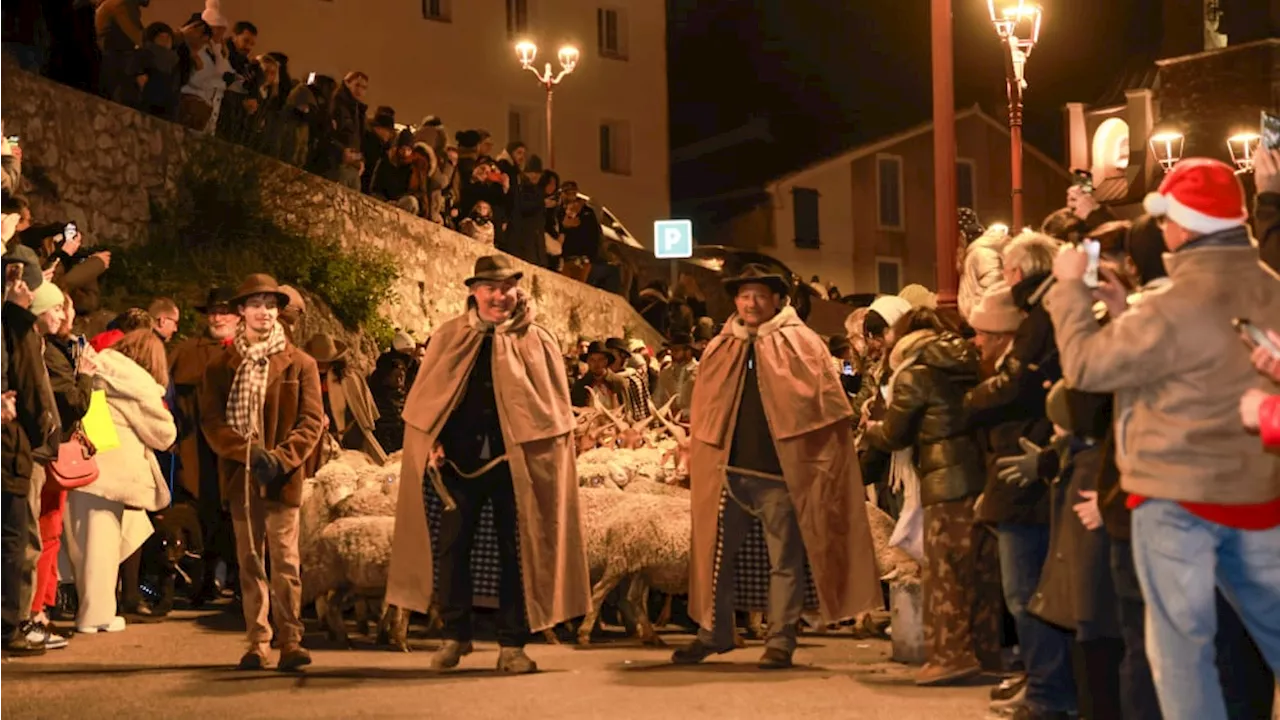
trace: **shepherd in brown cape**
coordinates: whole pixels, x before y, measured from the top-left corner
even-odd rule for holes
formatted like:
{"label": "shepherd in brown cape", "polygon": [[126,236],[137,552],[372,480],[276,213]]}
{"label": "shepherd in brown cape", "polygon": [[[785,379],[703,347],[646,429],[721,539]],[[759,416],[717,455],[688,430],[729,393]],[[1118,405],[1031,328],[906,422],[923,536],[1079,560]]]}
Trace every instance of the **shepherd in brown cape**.
{"label": "shepherd in brown cape", "polygon": [[825,343],[783,302],[788,290],[786,280],[758,265],[748,265],[740,276],[724,281],[737,311],[704,352],[694,387],[691,410],[692,527],[689,613],[701,625],[696,641],[673,654],[673,662],[689,665],[734,648],[736,559],[755,517],[762,521],[771,567],[768,594],[769,635],[760,665],[762,669],[790,668],[806,592],[806,558],[824,621],[833,622],[881,607],[881,591],[853,439],[853,409],[844,392]]}
{"label": "shepherd in brown cape", "polygon": [[[534,303],[517,287],[521,274],[504,255],[478,258],[473,276],[465,281],[471,293],[466,313],[443,324],[433,336],[404,409],[405,437],[400,490],[386,601],[399,607],[426,612],[435,591],[444,624],[444,644],[431,661],[436,669],[454,668],[473,648],[471,551],[483,504],[491,501],[498,538],[500,567],[498,629],[500,672],[527,673],[538,669],[523,649],[531,631],[540,631],[587,613],[590,607],[590,583],[580,521],[569,390],[557,341],[547,330],[535,324]],[[435,475],[430,481],[446,506],[437,531],[438,581],[434,582],[429,528],[424,503],[424,476]]]}

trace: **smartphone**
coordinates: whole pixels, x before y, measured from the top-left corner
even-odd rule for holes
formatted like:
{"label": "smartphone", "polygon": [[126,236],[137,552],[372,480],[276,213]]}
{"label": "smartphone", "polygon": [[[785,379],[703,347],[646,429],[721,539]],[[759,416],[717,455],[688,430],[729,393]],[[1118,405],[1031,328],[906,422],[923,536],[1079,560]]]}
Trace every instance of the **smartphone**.
{"label": "smartphone", "polygon": [[1088,258],[1088,264],[1085,272],[1084,283],[1090,288],[1096,289],[1099,285],[1100,242],[1094,239],[1085,239],[1082,243],[1082,247]]}
{"label": "smartphone", "polygon": [[1082,189],[1083,192],[1090,194],[1094,193],[1094,187],[1092,173],[1087,170],[1077,169],[1072,171],[1073,179],[1073,185]]}
{"label": "smartphone", "polygon": [[20,145],[20,136],[16,135],[12,135],[7,137],[7,142],[12,145]]}
{"label": "smartphone", "polygon": [[311,72],[308,77],[307,81],[307,85],[312,85],[315,81],[317,76],[317,72]]}
{"label": "smartphone", "polygon": [[1243,339],[1251,348],[1265,348],[1273,357],[1280,358],[1280,346],[1273,342],[1267,333],[1246,318],[1236,318],[1231,322]]}
{"label": "smartphone", "polygon": [[[1280,149],[1280,116],[1263,111],[1261,114],[1261,124],[1260,128],[1261,144],[1264,148],[1271,150]],[[12,138],[9,142],[16,142]]]}
{"label": "smartphone", "polygon": [[78,227],[75,222],[68,222],[64,228],[63,236],[64,242],[74,239],[78,234]]}
{"label": "smartphone", "polygon": [[851,377],[855,375],[854,369],[851,362],[846,360],[847,361],[843,361],[842,368],[842,375]]}

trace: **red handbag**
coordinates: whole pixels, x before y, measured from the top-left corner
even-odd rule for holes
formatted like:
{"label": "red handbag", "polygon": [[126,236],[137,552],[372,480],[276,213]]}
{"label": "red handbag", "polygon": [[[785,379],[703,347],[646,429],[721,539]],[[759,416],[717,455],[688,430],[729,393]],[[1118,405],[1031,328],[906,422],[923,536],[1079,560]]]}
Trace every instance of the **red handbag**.
{"label": "red handbag", "polygon": [[49,462],[47,468],[47,476],[65,490],[71,490],[89,485],[98,478],[100,472],[95,459],[96,449],[81,430],[75,430],[70,440],[59,445],[57,458]]}

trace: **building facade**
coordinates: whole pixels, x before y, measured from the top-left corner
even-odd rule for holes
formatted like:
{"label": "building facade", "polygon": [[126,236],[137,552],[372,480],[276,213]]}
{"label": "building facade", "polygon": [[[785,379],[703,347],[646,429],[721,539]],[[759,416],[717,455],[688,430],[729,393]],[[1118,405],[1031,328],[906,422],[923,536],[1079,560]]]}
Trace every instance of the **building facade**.
{"label": "building facade", "polygon": [[[842,294],[893,293],[914,282],[935,289],[937,264],[934,212],[933,124],[925,124],[820,162],[768,184],[766,204],[733,220],[735,245],[753,246],[781,261],[806,280],[815,276],[838,287]],[[975,208],[985,223],[1008,222],[1011,214],[1010,143],[1008,128],[976,107],[956,114],[958,206]],[[1044,216],[1063,205],[1070,177],[1065,169],[1029,144],[1024,151],[1024,205],[1027,219],[1036,227]],[[769,228],[769,233],[753,238],[748,228]]]}
{"label": "building facade", "polygon": [[[499,147],[511,140],[520,139],[545,160],[545,91],[530,73],[521,69],[513,46],[525,39],[538,44],[537,67],[549,62],[558,70],[558,48],[571,44],[581,52],[578,66],[554,92],[553,123],[557,172],[565,179],[577,180],[583,191],[608,207],[640,239],[648,241],[651,222],[669,214],[669,157],[664,3],[641,0],[222,0],[221,9],[230,22],[249,20],[260,30],[255,53],[277,51],[288,55],[291,75],[298,81],[312,72],[340,79],[348,71],[361,70],[370,76],[367,104],[393,106],[398,122],[417,125],[426,115],[440,116],[451,133],[468,128],[489,129]],[[144,10],[144,22],[162,20],[178,27],[190,14],[190,5],[158,1]]]}

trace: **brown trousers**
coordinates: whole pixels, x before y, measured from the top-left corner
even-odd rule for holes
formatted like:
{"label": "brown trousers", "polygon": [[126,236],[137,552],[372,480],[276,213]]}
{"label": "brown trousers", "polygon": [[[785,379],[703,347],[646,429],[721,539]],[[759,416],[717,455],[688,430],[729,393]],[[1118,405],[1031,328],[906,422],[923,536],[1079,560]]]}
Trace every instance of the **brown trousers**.
{"label": "brown trousers", "polygon": [[936,504],[924,507],[924,562],[922,580],[925,645],[929,664],[954,668],[980,663],[984,668],[998,669],[1000,665],[1001,589],[996,539],[984,526],[975,524],[974,506],[976,498],[970,498]]}
{"label": "brown trousers", "polygon": [[[256,492],[252,492],[246,516],[242,487],[228,492],[234,528],[241,586],[243,611],[247,629],[248,649],[267,658],[273,634],[267,615],[270,610],[281,635],[279,648],[286,650],[299,645],[302,638],[299,536],[300,522],[299,508],[264,499]],[[270,589],[264,576],[265,564],[269,556],[271,565]]]}

